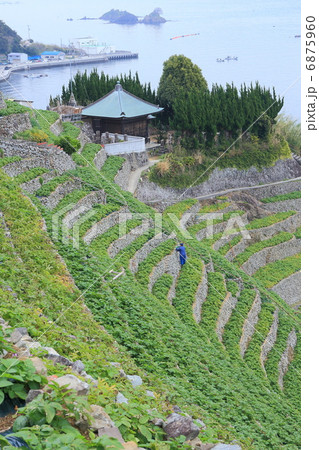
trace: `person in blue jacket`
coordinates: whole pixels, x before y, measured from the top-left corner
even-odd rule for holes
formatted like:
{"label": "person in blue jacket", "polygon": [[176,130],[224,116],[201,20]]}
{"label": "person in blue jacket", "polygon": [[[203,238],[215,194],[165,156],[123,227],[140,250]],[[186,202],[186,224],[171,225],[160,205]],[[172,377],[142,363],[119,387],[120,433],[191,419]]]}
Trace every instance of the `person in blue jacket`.
{"label": "person in blue jacket", "polygon": [[186,262],[187,257],[186,252],[186,250],[183,243],[179,243],[181,244],[177,247],[176,246],[176,251],[178,251],[180,255],[180,263],[182,267]]}

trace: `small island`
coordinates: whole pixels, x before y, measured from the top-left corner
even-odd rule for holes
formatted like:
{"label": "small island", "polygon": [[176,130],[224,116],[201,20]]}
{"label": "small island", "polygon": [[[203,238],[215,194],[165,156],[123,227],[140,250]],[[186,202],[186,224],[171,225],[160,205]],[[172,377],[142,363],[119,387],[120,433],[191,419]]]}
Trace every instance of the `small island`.
{"label": "small island", "polygon": [[147,15],[141,20],[137,16],[126,11],[122,11],[113,9],[106,13],[102,15],[99,19],[112,23],[124,25],[133,25],[139,23],[154,25],[158,25],[166,22],[166,19],[161,16],[162,12],[161,8],[155,8],[154,11]]}

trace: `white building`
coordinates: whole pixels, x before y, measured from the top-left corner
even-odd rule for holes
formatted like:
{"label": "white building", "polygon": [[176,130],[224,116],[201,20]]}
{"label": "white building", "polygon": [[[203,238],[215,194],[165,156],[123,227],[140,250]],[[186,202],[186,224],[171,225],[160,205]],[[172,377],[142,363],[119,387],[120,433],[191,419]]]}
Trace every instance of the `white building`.
{"label": "white building", "polygon": [[65,60],[65,53],[61,51],[46,51],[41,53],[41,58],[45,61]]}
{"label": "white building", "polygon": [[18,63],[23,63],[28,61],[28,55],[25,53],[14,53],[14,52],[8,54],[8,62],[13,64]]}
{"label": "white building", "polygon": [[70,44],[73,48],[80,51],[85,54],[89,56],[104,54],[109,53],[115,53],[115,47],[105,43],[100,43],[95,39],[91,37],[84,37],[82,38],[75,38]]}

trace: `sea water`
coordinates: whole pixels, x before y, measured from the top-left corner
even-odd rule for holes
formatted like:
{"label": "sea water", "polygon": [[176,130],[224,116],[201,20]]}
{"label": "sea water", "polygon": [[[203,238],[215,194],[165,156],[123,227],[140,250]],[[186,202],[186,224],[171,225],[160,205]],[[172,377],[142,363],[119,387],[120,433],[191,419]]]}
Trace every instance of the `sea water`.
{"label": "sea water", "polygon": [[[189,1],[175,0],[147,1],[125,1],[109,2],[76,0],[47,2],[40,0],[24,0],[24,2],[14,2],[0,5],[0,17],[23,38],[27,38],[29,34],[36,41],[66,45],[76,37],[91,36],[99,41],[115,46],[117,50],[128,50],[139,53],[138,59],[117,61],[94,64],[99,72],[103,71],[111,76],[137,71],[142,82],[150,82],[153,89],[157,88],[163,68],[163,62],[175,54],[183,54],[199,66],[210,87],[214,83],[225,85],[232,82],[239,87],[243,83],[249,84],[258,81],[262,86],[274,87],[278,95],[284,96],[285,102],[283,112],[300,122],[300,38],[294,37],[300,34],[300,2],[295,0],[226,0],[205,0]],[[45,108],[48,104],[50,95],[54,96],[61,93],[62,85],[68,83],[71,73],[93,70],[93,65],[40,69],[36,73],[46,73],[49,77],[37,78],[25,78],[23,72],[13,74],[7,82],[0,82],[0,89],[9,96],[33,101],[36,108]],[[129,26],[112,24],[99,20],[77,20],[84,16],[97,18],[112,8],[126,10],[141,17],[152,11],[156,7],[161,7],[167,22],[158,26],[138,24]],[[228,56],[239,59],[217,63],[218,58],[223,59]],[[189,34],[197,35],[170,40],[170,38]],[[73,21],[66,20],[73,17]]]}

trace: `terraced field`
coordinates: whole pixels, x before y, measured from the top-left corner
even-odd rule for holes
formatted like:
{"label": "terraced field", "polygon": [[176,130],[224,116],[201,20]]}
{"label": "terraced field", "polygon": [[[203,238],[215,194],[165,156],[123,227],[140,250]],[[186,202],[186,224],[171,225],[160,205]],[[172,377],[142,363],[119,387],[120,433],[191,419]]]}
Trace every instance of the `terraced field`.
{"label": "terraced field", "polygon": [[[300,302],[300,215],[298,205],[300,194],[287,194],[288,198],[276,197],[262,201],[246,194],[243,203],[231,197],[202,202],[187,199],[164,210],[160,231],[157,212],[118,187],[113,180],[123,162],[123,158],[109,157],[99,171],[94,167],[93,160],[100,147],[89,144],[79,153],[66,160],[64,167],[41,156],[30,158],[22,152],[1,161],[2,184],[10,186],[13,193],[22,189],[43,217],[47,231],[96,320],[100,323],[150,379],[159,378],[163,382],[171,400],[182,402],[207,423],[206,439],[221,436],[226,443],[236,439],[244,449],[299,448],[300,326],[299,310]],[[181,269],[175,248],[181,241],[185,243],[188,257],[185,266]],[[213,219],[202,214],[221,214]],[[7,213],[2,203],[5,222]]]}

